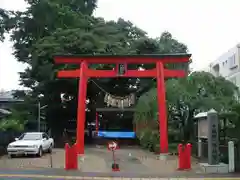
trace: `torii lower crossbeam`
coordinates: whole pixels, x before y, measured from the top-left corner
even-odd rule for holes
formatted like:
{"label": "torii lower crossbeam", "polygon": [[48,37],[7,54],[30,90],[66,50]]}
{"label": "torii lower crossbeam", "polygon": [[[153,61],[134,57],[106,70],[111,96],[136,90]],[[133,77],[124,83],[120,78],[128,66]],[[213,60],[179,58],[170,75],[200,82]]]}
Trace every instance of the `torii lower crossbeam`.
{"label": "torii lower crossbeam", "polygon": [[[88,55],[59,55],[55,56],[55,62],[61,64],[65,63],[72,64],[79,64],[81,68],[74,70],[62,70],[58,72],[57,76],[60,78],[79,78],[78,102],[77,123],[77,138],[76,142],[79,155],[80,154],[84,154],[84,133],[86,101],[87,83],[88,78],[95,77],[99,78],[132,77],[152,77],[157,79],[157,90],[158,112],[159,129],[160,139],[160,153],[168,153],[168,142],[167,119],[166,105],[165,88],[165,84],[164,79],[171,77],[185,77],[185,72],[181,70],[174,70],[164,69],[164,63],[184,63],[188,62],[191,55],[187,54],[172,54],[170,55],[100,55],[96,56]],[[126,68],[122,74],[119,73],[120,70],[117,68],[113,70],[97,70],[89,69],[88,65],[92,63],[107,64],[116,64],[116,66],[122,65]],[[139,71],[141,70],[129,70],[125,67],[131,63],[152,63],[156,64],[156,68],[149,70]]]}
{"label": "torii lower crossbeam", "polygon": [[[112,77],[110,78],[118,77],[117,75],[117,71],[115,70],[95,70],[87,69],[85,73],[87,77],[98,78],[107,78]],[[142,71],[138,70],[127,70],[125,74],[120,77],[134,77],[138,78],[145,77],[157,77],[157,69],[152,69],[154,70],[146,70]],[[80,74],[81,68],[80,69],[74,70],[66,70],[58,71],[57,77],[62,78],[80,78]],[[181,70],[172,70],[164,69],[164,73],[163,73],[165,78],[176,77],[184,77],[186,73],[185,71]]]}

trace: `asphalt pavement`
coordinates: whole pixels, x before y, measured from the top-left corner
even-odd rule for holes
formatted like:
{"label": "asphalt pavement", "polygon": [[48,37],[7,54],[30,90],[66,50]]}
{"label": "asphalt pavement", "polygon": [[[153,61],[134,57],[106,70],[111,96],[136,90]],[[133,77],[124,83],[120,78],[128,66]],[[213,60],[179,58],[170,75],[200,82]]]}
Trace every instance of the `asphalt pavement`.
{"label": "asphalt pavement", "polygon": [[70,179],[88,179],[102,180],[113,179],[123,177],[120,179],[124,180],[125,178],[129,180],[131,178],[140,178],[143,180],[147,180],[152,178],[156,179],[160,178],[175,179],[175,178],[194,179],[198,178],[203,179],[238,179],[240,180],[240,174],[235,174],[237,173],[231,174],[196,174],[188,175],[188,177],[184,176],[184,172],[183,174],[172,174],[171,177],[162,175],[153,175],[155,174],[144,175],[129,173],[116,172],[106,173],[99,173],[75,171],[66,171],[63,169],[28,169],[30,170],[22,169],[0,169],[0,179],[3,180],[32,180],[53,179],[57,180]]}

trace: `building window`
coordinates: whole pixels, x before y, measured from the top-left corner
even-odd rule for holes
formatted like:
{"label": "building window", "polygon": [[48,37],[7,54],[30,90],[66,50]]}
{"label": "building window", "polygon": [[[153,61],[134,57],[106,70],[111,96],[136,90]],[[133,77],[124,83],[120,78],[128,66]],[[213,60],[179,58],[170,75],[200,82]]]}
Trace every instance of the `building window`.
{"label": "building window", "polygon": [[229,66],[230,69],[235,68],[237,66],[235,58],[235,54],[233,55],[232,56],[228,58]]}

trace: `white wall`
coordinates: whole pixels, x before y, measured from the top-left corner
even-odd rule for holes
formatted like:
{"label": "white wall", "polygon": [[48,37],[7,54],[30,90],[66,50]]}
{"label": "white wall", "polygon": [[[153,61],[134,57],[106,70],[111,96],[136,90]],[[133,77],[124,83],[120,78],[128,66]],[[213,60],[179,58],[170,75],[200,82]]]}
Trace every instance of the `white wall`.
{"label": "white wall", "polygon": [[[234,47],[230,49],[225,53],[223,54],[217,59],[208,66],[209,67],[204,69],[204,70],[211,73],[216,76],[222,76],[229,80],[239,87],[240,89],[240,44],[239,44]],[[216,72],[213,67],[219,65],[219,70],[220,71]],[[236,59],[234,60],[233,60],[233,56]],[[234,61],[234,64],[233,62]]]}
{"label": "white wall", "polygon": [[219,75],[224,77],[227,78],[228,78],[236,73],[240,71],[240,58],[239,49],[236,45],[234,48],[232,48],[222,55],[210,65],[211,71],[214,75],[215,72],[213,68],[215,66],[218,64],[219,66]]}

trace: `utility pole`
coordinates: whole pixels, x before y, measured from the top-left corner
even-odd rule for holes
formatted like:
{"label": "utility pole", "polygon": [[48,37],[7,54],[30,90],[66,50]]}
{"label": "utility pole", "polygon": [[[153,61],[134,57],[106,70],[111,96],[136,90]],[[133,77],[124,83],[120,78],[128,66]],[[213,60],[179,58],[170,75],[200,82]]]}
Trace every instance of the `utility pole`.
{"label": "utility pole", "polygon": [[42,131],[41,130],[41,118],[44,118],[42,117],[41,116],[41,109],[43,109],[47,107],[47,105],[45,105],[41,107],[40,100],[38,103],[38,115],[37,119],[38,123],[38,132]]}
{"label": "utility pole", "polygon": [[41,105],[39,101],[38,103],[38,120],[37,118],[38,122],[38,132],[40,132],[41,124],[41,113],[40,115],[41,111]]}

